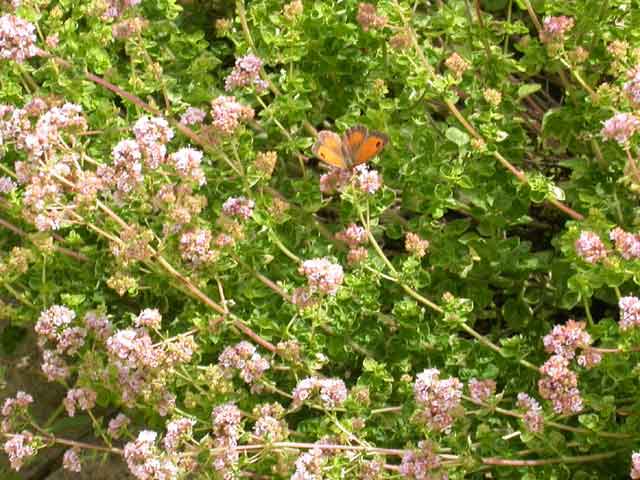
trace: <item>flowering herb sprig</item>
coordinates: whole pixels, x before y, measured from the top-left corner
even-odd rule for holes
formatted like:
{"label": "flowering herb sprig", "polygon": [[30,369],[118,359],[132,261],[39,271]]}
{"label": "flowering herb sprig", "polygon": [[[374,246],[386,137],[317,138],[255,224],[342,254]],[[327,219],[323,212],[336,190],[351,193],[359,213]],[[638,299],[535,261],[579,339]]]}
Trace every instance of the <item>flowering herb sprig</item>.
{"label": "flowering herb sprig", "polygon": [[[3,352],[24,345],[33,347],[28,360],[12,359],[11,369],[36,361],[41,382],[63,385],[65,393],[48,406],[46,395],[11,388],[1,407],[2,444],[12,469],[23,472],[45,447],[59,446],[61,468],[78,473],[97,451],[121,458],[132,476],[140,479],[260,476],[291,478],[445,478],[513,467],[514,474],[607,476],[640,478],[633,363],[638,352],[640,236],[637,232],[639,60],[632,44],[634,23],[619,23],[619,2],[594,10],[588,3],[535,6],[528,0],[490,10],[481,2],[416,6],[406,1],[237,2],[210,28],[215,12],[201,2],[109,1],[91,6],[77,0],[45,7],[29,2],[6,2],[0,25],[0,233],[6,249],[0,257],[0,315],[11,325],[0,333]],[[318,129],[342,132],[359,123],[386,132],[391,144],[376,158],[352,168],[325,170],[309,157]],[[97,440],[86,443],[64,428],[66,417],[88,421]],[[74,32],[63,20],[83,17]],[[39,411],[56,412],[43,422]]]}

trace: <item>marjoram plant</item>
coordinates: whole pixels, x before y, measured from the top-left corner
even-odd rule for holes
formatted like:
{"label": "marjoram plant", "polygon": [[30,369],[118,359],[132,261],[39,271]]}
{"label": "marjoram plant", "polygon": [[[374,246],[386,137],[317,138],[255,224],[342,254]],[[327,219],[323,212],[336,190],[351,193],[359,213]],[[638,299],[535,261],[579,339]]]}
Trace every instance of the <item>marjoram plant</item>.
{"label": "marjoram plant", "polygon": [[[136,480],[265,478],[320,479],[460,479],[464,478],[565,479],[640,478],[640,232],[640,39],[640,10],[633,0],[368,0],[236,0],[0,0],[0,299],[0,347],[10,370],[20,369],[17,347],[33,342],[27,361],[38,365],[38,383],[64,389],[59,409],[40,406],[37,392],[5,389],[0,437],[10,465],[1,478],[20,478],[43,450],[62,447],[62,467],[77,473],[89,462],[120,459]],[[321,129],[342,134],[358,124],[387,135],[390,142],[378,156],[353,168],[331,168],[311,153]],[[91,440],[73,435],[73,424],[89,427]]]}

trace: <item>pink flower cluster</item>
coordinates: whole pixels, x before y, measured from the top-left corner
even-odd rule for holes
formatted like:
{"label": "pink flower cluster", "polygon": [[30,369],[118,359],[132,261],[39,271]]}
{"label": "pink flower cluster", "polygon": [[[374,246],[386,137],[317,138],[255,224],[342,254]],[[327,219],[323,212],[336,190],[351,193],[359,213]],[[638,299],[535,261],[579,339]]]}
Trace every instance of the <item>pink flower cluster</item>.
{"label": "pink flower cluster", "polygon": [[538,382],[538,389],[541,396],[545,399],[551,401],[555,412],[561,414],[572,414],[581,412],[584,404],[579,390],[577,387],[577,375],[569,369],[569,360],[561,355],[552,355],[540,368],[540,372],[543,376]]}
{"label": "pink flower cluster", "polygon": [[170,161],[180,176],[185,180],[193,182],[201,187],[206,184],[206,178],[204,172],[201,167],[203,153],[198,150],[190,148],[182,148],[170,156]]}
{"label": "pink flower cluster", "polygon": [[349,250],[347,257],[347,261],[349,265],[355,265],[362,262],[368,258],[368,250],[364,247],[357,247]]}
{"label": "pink flower cluster", "polygon": [[0,17],[0,59],[7,60],[13,60],[21,64],[26,59],[36,56],[40,53],[40,49],[35,46],[36,41],[35,28],[33,24],[13,15],[5,14]]}
{"label": "pink flower cluster", "polygon": [[615,115],[611,118],[603,122],[603,127],[600,134],[607,140],[615,140],[621,145],[626,145],[630,139],[640,128],[640,120],[632,114],[624,113],[620,113]]}
{"label": "pink flower cluster", "polygon": [[310,288],[306,287],[300,287],[293,290],[291,297],[291,303],[296,306],[301,310],[312,307],[318,303],[318,299]]}
{"label": "pink flower cluster", "polygon": [[137,120],[133,127],[133,132],[140,149],[144,155],[145,163],[149,169],[157,169],[160,164],[164,162],[166,154],[166,144],[173,138],[174,134],[167,121],[161,117],[154,117],[152,118],[144,116]]}
{"label": "pink flower cluster", "polygon": [[405,239],[405,249],[410,253],[414,255],[419,258],[424,257],[428,248],[430,244],[428,240],[425,240],[416,234],[411,232],[407,232]]}
{"label": "pink flower cluster", "polygon": [[143,175],[142,152],[137,142],[131,139],[126,139],[119,142],[112,150],[113,167],[104,165],[99,166],[96,173],[101,180],[107,185],[115,187],[120,196],[127,194],[134,190],[143,180]]}
{"label": "pink flower cluster", "polygon": [[115,188],[119,197],[125,196],[143,182],[143,164],[152,169],[156,169],[165,161],[166,153],[166,143],[172,139],[174,135],[166,120],[160,117],[151,118],[142,116],[134,125],[133,130],[136,140],[130,139],[121,140],[112,150],[113,166],[100,165],[95,173],[104,184]]}
{"label": "pink flower cluster", "polygon": [[542,339],[547,352],[562,356],[569,360],[574,359],[577,348],[584,348],[589,346],[592,342],[591,336],[585,331],[585,323],[570,319],[563,325],[556,325],[551,332]]}
{"label": "pink flower cluster", "polygon": [[[27,150],[34,158],[43,158],[46,154],[50,153],[62,143],[61,138],[66,130],[71,130],[75,129],[81,131],[86,129],[87,124],[82,112],[82,106],[66,102],[62,107],[54,107],[45,112],[46,105],[41,105],[37,100],[37,105],[27,104],[23,110],[27,111],[35,107],[35,111],[41,113],[33,130],[23,130],[22,135],[18,135],[17,140],[20,146]],[[62,175],[68,175],[71,166],[63,163],[55,167],[52,173]]]}
{"label": "pink flower cluster", "polygon": [[575,243],[576,254],[589,263],[594,264],[607,257],[607,248],[598,236],[598,235],[590,231],[582,231]]}
{"label": "pink flower cluster", "polygon": [[119,237],[119,241],[112,241],[111,246],[111,252],[117,260],[126,266],[134,262],[146,261],[151,257],[152,253],[150,242],[154,239],[154,235],[152,231],[144,228],[137,224],[132,225],[121,229]]}
{"label": "pink flower cluster", "polygon": [[192,185],[183,183],[176,184],[167,184],[162,186],[155,196],[153,203],[156,208],[165,212],[167,219],[163,227],[163,233],[166,235],[174,234],[182,230],[185,225],[191,223],[194,217],[198,215],[206,205],[207,201],[206,197],[199,195],[194,195]]}
{"label": "pink flower cluster", "polygon": [[258,438],[266,442],[275,442],[285,440],[288,434],[288,428],[286,423],[282,418],[285,412],[283,407],[277,403],[265,404],[256,406],[253,411],[254,416],[258,417],[254,425],[253,434]]}
{"label": "pink flower cluster", "polygon": [[268,86],[266,82],[259,77],[263,63],[260,58],[252,54],[248,54],[237,59],[233,70],[225,80],[225,90],[230,91],[236,88],[254,85],[258,92],[265,90]]}
{"label": "pink flower cluster", "polygon": [[636,480],[640,479],[640,452],[633,452],[631,458],[631,462],[632,462],[631,466],[630,477],[632,480]]}
{"label": "pink flower cluster", "polygon": [[49,381],[61,381],[67,378],[71,373],[69,368],[61,356],[59,356],[54,350],[45,350],[42,352],[43,360],[41,366],[43,372]]}
{"label": "pink flower cluster", "polygon": [[70,389],[63,401],[64,406],[69,416],[74,417],[76,412],[76,408],[85,411],[92,409],[95,405],[97,395],[92,389],[84,388],[78,388],[74,389]]}
{"label": "pink flower cluster", "polygon": [[382,178],[376,170],[371,169],[366,165],[362,164],[355,167],[354,171],[355,175],[355,184],[358,189],[367,194],[375,194],[382,186]]}
{"label": "pink flower cluster", "polygon": [[151,338],[143,327],[136,330],[130,329],[117,331],[107,339],[107,350],[118,372],[118,386],[121,390],[123,403],[132,407],[137,396],[147,392],[151,385],[160,391],[155,394],[160,397],[160,404],[168,401],[168,406],[162,409],[164,414],[171,406],[171,397],[164,397],[168,395],[160,381],[154,384],[153,379],[156,378],[155,369],[159,368],[163,359],[163,353],[161,349],[154,346]]}
{"label": "pink flower cluster", "polygon": [[348,392],[344,382],[340,379],[321,378],[314,376],[303,379],[299,382],[292,393],[293,400],[292,403],[293,408],[298,408],[306,401],[315,394],[318,394],[320,400],[324,407],[329,408],[335,408],[341,406],[347,398]]}
{"label": "pink flower cluster", "polygon": [[253,384],[263,376],[264,372],[270,368],[270,363],[257,352],[255,346],[246,341],[242,341],[234,346],[230,346],[224,349],[218,359],[219,365],[228,376],[232,375],[233,370],[238,370],[243,381],[248,384]]}
{"label": "pink flower cluster", "polygon": [[156,330],[160,329],[161,325],[162,317],[158,309],[151,309],[147,308],[147,309],[142,310],[135,320],[134,323],[136,327],[147,327]]}
{"label": "pink flower cluster", "polygon": [[111,357],[122,367],[130,369],[149,368],[157,368],[160,364],[162,360],[161,352],[155,347],[146,329],[142,328],[130,329],[120,330],[106,340],[107,350]]}
{"label": "pink flower cluster", "polygon": [[[0,138],[4,142],[13,141],[14,149],[27,153],[27,161],[19,160],[14,164],[18,182],[25,187],[23,198],[23,214],[25,218],[35,224],[38,230],[45,231],[59,228],[68,222],[69,211],[73,208],[65,197],[66,192],[86,195],[98,191],[103,188],[99,181],[88,175],[83,175],[78,163],[77,154],[71,153],[65,145],[65,136],[86,128],[86,123],[80,106],[69,103],[47,110],[47,105],[42,99],[35,97],[21,109],[6,105],[0,105]],[[78,181],[74,187],[61,181],[65,179]],[[34,124],[33,117],[38,117]],[[5,188],[11,186],[6,183]]]}
{"label": "pink flower cluster", "polygon": [[528,429],[533,432],[538,433],[542,432],[544,425],[544,420],[540,404],[526,393],[521,392],[517,396],[517,406],[525,411],[523,420]]}
{"label": "pink flower cluster", "polygon": [[139,4],[141,0],[105,0],[105,10],[101,16],[103,20],[111,20],[119,17],[128,9]]}
{"label": "pink flower cluster", "polygon": [[[167,374],[175,365],[190,361],[193,351],[193,339],[189,336],[182,336],[174,341],[166,341],[155,345],[145,327],[135,329],[118,330],[106,340],[107,351],[113,364],[117,370],[117,384],[121,392],[124,405],[132,406],[138,396],[144,395],[146,400],[156,402],[158,413],[163,416],[168,414],[175,406],[175,396],[167,390],[166,383],[171,378]],[[151,313],[152,322],[157,322],[157,316]]]}
{"label": "pink flower cluster", "polygon": [[331,194],[342,191],[346,185],[352,182],[356,189],[367,194],[374,194],[381,188],[383,183],[381,175],[375,170],[369,168],[365,163],[357,166],[352,170],[334,168],[329,172],[320,176],[320,190],[322,193]]}
{"label": "pink flower cluster", "polygon": [[0,431],[3,433],[8,433],[12,431],[12,426],[15,420],[18,420],[21,414],[25,414],[27,408],[33,401],[33,397],[30,395],[22,391],[18,391],[15,398],[7,398],[3,405],[0,413],[4,417],[0,426]]}
{"label": "pink flower cluster", "polygon": [[387,16],[377,14],[377,9],[375,5],[368,3],[359,3],[356,20],[361,27],[365,32],[371,29],[381,29],[387,24]]}
{"label": "pink flower cluster", "polygon": [[476,402],[480,403],[484,402],[495,394],[496,390],[496,382],[490,379],[484,380],[478,380],[474,378],[469,380],[468,386],[471,398]]}
{"label": "pink flower cluster", "polygon": [[365,228],[355,224],[350,224],[345,230],[336,234],[336,238],[346,243],[350,248],[347,259],[349,264],[352,265],[356,264],[364,260],[368,257],[368,252],[366,248],[359,246],[367,242],[367,233]]}
{"label": "pink flower cluster", "polygon": [[420,417],[431,429],[448,433],[453,423],[456,411],[460,406],[463,386],[459,379],[454,377],[444,380],[439,379],[440,373],[438,369],[428,369],[417,375],[414,385],[414,396],[417,403],[422,409]]}
{"label": "pink flower cluster", "polygon": [[[586,261],[593,264],[597,263],[607,257],[608,253],[607,248],[598,235],[590,231],[583,231],[575,243],[576,253]],[[619,227],[615,227],[609,233],[609,238],[614,244],[616,250],[624,260],[632,260],[640,258],[640,235],[629,233]]]}
{"label": "pink flower cluster", "polygon": [[61,379],[61,376],[68,374],[68,370],[65,365],[63,359],[58,355],[73,355],[83,346],[87,331],[83,327],[71,326],[77,314],[72,310],[66,307],[59,305],[55,305],[42,312],[34,328],[35,332],[39,335],[38,343],[41,348],[44,348],[48,340],[55,344],[56,351],[44,350],[43,357],[45,361],[42,366],[43,371],[47,374],[50,380]]}
{"label": "pink flower cluster", "polygon": [[242,412],[232,403],[227,403],[214,408],[212,412],[212,417],[214,441],[214,447],[220,449],[220,453],[216,454],[214,461],[214,469],[225,477],[223,478],[228,478],[225,474],[230,473],[238,461],[239,455],[236,448],[242,429],[240,424],[242,419]]}
{"label": "pink flower cluster", "polygon": [[124,457],[128,467],[133,476],[140,480],[154,480],[178,478],[180,472],[178,466],[169,458],[161,454],[155,443],[157,436],[157,432],[145,430],[140,432],[136,440],[127,443],[124,447]]}
{"label": "pink flower cluster", "polygon": [[211,248],[212,235],[210,230],[203,228],[188,231],[182,234],[180,238],[180,250],[183,259],[196,267],[214,261],[217,257],[217,252]]}
{"label": "pink flower cluster", "polygon": [[330,195],[343,190],[345,186],[349,184],[353,176],[353,171],[334,168],[325,174],[321,175],[320,180],[320,192]]}
{"label": "pink flower cluster", "polygon": [[112,438],[116,439],[120,438],[120,437],[123,432],[132,421],[125,415],[121,413],[117,413],[119,414],[114,418],[109,421],[108,426],[107,432]]}
{"label": "pink flower cluster", "polygon": [[242,412],[232,403],[227,403],[214,408],[211,415],[212,419],[214,436],[225,436],[238,438],[240,433],[240,423],[242,419]]}
{"label": "pink flower cluster", "polygon": [[113,38],[124,40],[139,35],[142,31],[148,27],[149,21],[141,17],[131,17],[133,18],[128,18],[112,25],[111,31]]}
{"label": "pink flower cluster", "polygon": [[565,16],[551,16],[545,18],[543,21],[543,29],[540,33],[541,40],[545,43],[560,42],[564,41],[565,34],[572,29],[575,23],[573,18]]}
{"label": "pink flower cluster", "polygon": [[22,433],[12,435],[4,444],[4,450],[8,457],[11,465],[11,468],[17,471],[21,469],[26,459],[35,455],[36,450],[33,444],[34,438],[30,432],[26,431],[22,431]]}
{"label": "pink flower cluster", "polygon": [[349,247],[353,248],[359,246],[367,241],[367,233],[365,228],[356,224],[352,223],[345,230],[340,232],[336,234],[336,238],[341,241],[345,242]]}
{"label": "pink flower cluster", "polygon": [[182,115],[180,119],[180,123],[187,125],[195,125],[203,123],[206,116],[206,112],[201,109],[194,107],[189,107]]}
{"label": "pink flower cluster", "polygon": [[585,323],[570,319],[565,325],[556,325],[550,334],[546,335],[543,339],[546,351],[563,357],[569,360],[573,359],[578,348],[582,349],[582,353],[578,356],[577,361],[580,366],[590,369],[599,364],[602,358],[601,354],[589,348],[592,342],[592,338],[585,330]]}
{"label": "pink flower cluster", "polygon": [[236,101],[235,97],[231,96],[219,96],[211,102],[211,108],[212,124],[214,128],[224,134],[232,134],[238,127],[241,121],[249,120],[253,119],[255,113],[252,108],[243,105]]}
{"label": "pink flower cluster", "polygon": [[18,391],[15,398],[7,398],[4,403],[1,410],[1,415],[7,417],[13,415],[17,410],[27,408],[33,401],[33,397],[23,391]]}
{"label": "pink flower cluster", "polygon": [[339,264],[335,264],[324,258],[319,258],[304,261],[299,270],[300,273],[306,276],[312,291],[318,291],[324,294],[335,295],[344,279],[344,273],[342,268]]}
{"label": "pink flower cluster", "polygon": [[164,354],[166,363],[170,365],[184,364],[190,361],[197,346],[192,334],[184,335],[184,334],[165,342],[164,348],[165,348]]}
{"label": "pink flower cluster", "polygon": [[439,456],[435,452],[432,444],[426,441],[421,441],[418,445],[418,450],[408,452],[403,455],[399,470],[400,474],[406,478],[412,478],[418,480],[429,480],[437,477],[432,476],[433,471],[439,469],[441,465],[441,461]]}
{"label": "pink flower cluster", "polygon": [[640,258],[640,237],[639,235],[626,232],[617,226],[616,228],[612,229],[609,236],[614,243],[617,250],[623,258],[627,260]]}
{"label": "pink flower cluster", "polygon": [[633,107],[640,107],[640,66],[636,66],[627,73],[629,79],[623,86],[623,90],[631,103]]}
{"label": "pink flower cluster", "polygon": [[13,191],[17,187],[16,183],[9,177],[7,176],[3,176],[1,177],[0,178],[0,194],[7,194]]}
{"label": "pink flower cluster", "polygon": [[327,459],[320,448],[313,448],[305,452],[300,454],[295,463],[295,471],[289,480],[314,480],[323,478],[323,468],[327,461]]}
{"label": "pink flower cluster", "polygon": [[229,197],[224,203],[222,207],[222,213],[227,216],[232,217],[236,217],[245,220],[251,217],[253,210],[255,206],[255,202],[242,196],[238,197]]}
{"label": "pink flower cluster", "polygon": [[384,463],[380,460],[367,460],[362,463],[360,471],[360,480],[380,480],[382,477],[382,473],[384,470]]}
{"label": "pink flower cluster", "polygon": [[63,458],[63,469],[78,473],[82,470],[80,460],[77,449],[72,448],[65,451]]}
{"label": "pink flower cluster", "polygon": [[634,296],[627,296],[620,298],[619,303],[620,314],[619,327],[623,332],[632,328],[640,326],[640,299]]}
{"label": "pink flower cluster", "polygon": [[167,424],[166,429],[167,432],[163,440],[164,446],[166,451],[172,453],[176,452],[180,445],[192,437],[192,429],[196,422],[194,420],[186,418],[179,418],[171,421]]}

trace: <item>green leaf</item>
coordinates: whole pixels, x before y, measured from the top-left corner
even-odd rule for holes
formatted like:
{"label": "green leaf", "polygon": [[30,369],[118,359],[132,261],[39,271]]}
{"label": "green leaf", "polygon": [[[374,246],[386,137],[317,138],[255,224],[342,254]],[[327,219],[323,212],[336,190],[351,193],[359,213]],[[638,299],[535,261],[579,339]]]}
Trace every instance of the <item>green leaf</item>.
{"label": "green leaf", "polygon": [[446,138],[457,145],[458,147],[462,147],[468,144],[470,140],[470,138],[468,134],[462,131],[455,127],[449,127],[445,133]]}
{"label": "green leaf", "polygon": [[537,84],[524,84],[519,87],[517,93],[518,98],[521,99],[533,94],[540,90],[542,88],[541,85]]}
{"label": "green leaf", "polygon": [[61,299],[63,303],[72,309],[80,305],[86,300],[86,296],[83,294],[61,294]]}

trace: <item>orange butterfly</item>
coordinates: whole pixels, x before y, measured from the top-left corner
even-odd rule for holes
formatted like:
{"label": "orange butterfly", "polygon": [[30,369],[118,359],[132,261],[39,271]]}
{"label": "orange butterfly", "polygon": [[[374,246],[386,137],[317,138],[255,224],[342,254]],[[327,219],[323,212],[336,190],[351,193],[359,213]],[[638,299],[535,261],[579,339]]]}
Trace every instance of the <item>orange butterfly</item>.
{"label": "orange butterfly", "polygon": [[317,141],[312,148],[313,154],[326,163],[340,169],[348,169],[366,162],[381,152],[389,140],[387,135],[383,133],[375,131],[369,131],[366,126],[358,125],[347,130],[342,138],[337,134],[331,131],[325,130],[319,132]]}

